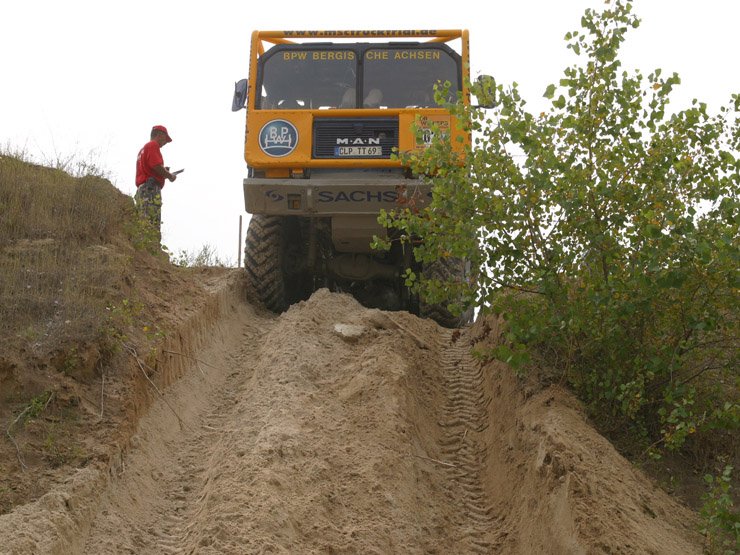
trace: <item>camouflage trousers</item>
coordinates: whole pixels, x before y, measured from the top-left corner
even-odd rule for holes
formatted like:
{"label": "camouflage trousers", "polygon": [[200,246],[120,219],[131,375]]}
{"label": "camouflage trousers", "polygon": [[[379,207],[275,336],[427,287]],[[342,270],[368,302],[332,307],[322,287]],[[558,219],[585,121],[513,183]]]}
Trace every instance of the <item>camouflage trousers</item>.
{"label": "camouflage trousers", "polygon": [[162,203],[161,188],[155,179],[150,178],[138,187],[134,197],[138,210],[140,218],[150,224],[159,242],[161,242],[161,211]]}

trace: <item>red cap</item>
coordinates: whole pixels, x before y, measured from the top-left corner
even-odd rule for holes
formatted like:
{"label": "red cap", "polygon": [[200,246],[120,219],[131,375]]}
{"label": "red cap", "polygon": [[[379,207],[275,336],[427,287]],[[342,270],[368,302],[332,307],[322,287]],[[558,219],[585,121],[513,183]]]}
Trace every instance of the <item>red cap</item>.
{"label": "red cap", "polygon": [[172,139],[169,134],[165,126],[160,125],[157,125],[153,126],[152,131],[156,130],[162,132],[166,135],[167,141],[168,142],[172,142]]}

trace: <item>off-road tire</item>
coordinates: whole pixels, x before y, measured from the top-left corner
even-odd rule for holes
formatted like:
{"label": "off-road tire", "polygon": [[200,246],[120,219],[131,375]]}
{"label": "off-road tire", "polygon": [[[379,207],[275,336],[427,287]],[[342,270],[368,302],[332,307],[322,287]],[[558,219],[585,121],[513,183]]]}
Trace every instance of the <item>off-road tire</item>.
{"label": "off-road tire", "polygon": [[[421,317],[432,319],[442,326],[449,328],[458,328],[469,324],[473,321],[474,311],[471,307],[456,317],[443,303],[428,304],[420,297],[419,302],[419,313]],[[463,279],[467,278],[467,264],[464,260],[453,258],[444,258],[424,265],[422,272],[424,277],[438,279],[442,281],[447,281]]]}
{"label": "off-road tire", "polygon": [[283,218],[274,216],[252,215],[247,231],[245,246],[245,266],[247,278],[247,294],[250,300],[257,300],[269,310],[275,312],[282,312],[290,305],[286,289],[286,278],[283,268],[285,233]]}

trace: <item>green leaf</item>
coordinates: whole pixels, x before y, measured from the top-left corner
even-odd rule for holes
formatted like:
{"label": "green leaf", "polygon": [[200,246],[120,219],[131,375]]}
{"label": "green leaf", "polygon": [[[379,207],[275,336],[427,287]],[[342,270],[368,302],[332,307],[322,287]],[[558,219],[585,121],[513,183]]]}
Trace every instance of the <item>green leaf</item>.
{"label": "green leaf", "polygon": [[660,226],[652,224],[648,224],[646,227],[647,236],[651,238],[658,238],[662,237],[662,229]]}
{"label": "green leaf", "polygon": [[554,84],[549,84],[543,96],[548,99],[551,99],[554,95],[554,94],[556,87]]}
{"label": "green leaf", "polygon": [[657,282],[659,287],[666,289],[669,288],[679,288],[687,281],[688,277],[685,271],[678,270],[674,270],[668,272],[660,277]]}

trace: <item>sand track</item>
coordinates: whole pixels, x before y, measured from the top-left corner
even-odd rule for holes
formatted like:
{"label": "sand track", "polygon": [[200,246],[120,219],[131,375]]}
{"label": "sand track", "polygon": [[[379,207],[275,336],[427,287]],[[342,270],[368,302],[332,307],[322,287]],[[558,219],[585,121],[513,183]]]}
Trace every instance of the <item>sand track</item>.
{"label": "sand track", "polygon": [[[76,527],[45,529],[44,534],[67,534],[66,543],[43,541],[28,523],[23,546],[36,545],[35,553],[142,554],[167,553],[504,553],[700,553],[702,540],[695,531],[695,516],[649,483],[588,426],[576,402],[562,389],[529,390],[502,364],[481,365],[469,354],[472,342],[497,340],[495,330],[482,332],[480,325],[459,335],[408,314],[364,309],[350,297],[322,290],[278,317],[235,299],[211,328],[186,371],[148,410],[113,476],[87,493],[89,520]],[[49,507],[25,508],[30,518]],[[14,527],[32,521],[15,516]],[[30,552],[19,547],[9,553]]]}
{"label": "sand track", "polygon": [[192,536],[193,522],[197,522],[203,479],[210,465],[219,465],[210,456],[231,416],[237,397],[244,394],[244,383],[248,381],[251,372],[250,363],[261,335],[272,325],[273,317],[257,314],[249,305],[240,305],[212,329],[213,339],[196,355],[199,362],[193,365],[185,376],[167,390],[165,399],[156,402],[141,422],[121,473],[111,482],[86,540],[83,553],[179,553]]}
{"label": "sand track", "polygon": [[483,371],[472,359],[468,345],[459,341],[453,341],[453,332],[441,332],[444,344],[451,345],[443,351],[441,362],[445,389],[447,393],[447,401],[443,410],[443,418],[439,423],[444,431],[440,440],[441,450],[452,466],[447,467],[449,486],[454,493],[455,505],[460,509],[455,520],[459,528],[459,542],[469,553],[489,553],[493,549],[489,539],[492,529],[491,506],[483,488],[481,476],[485,467],[486,450],[478,435],[488,427],[488,408],[491,399],[483,392]]}

